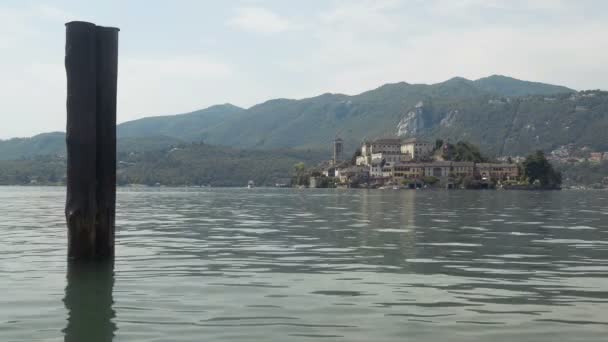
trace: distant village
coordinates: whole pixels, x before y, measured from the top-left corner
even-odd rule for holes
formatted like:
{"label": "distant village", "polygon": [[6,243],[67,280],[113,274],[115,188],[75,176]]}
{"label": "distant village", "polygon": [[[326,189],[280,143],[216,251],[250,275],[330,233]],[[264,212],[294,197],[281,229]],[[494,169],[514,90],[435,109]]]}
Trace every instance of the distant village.
{"label": "distant village", "polygon": [[559,147],[550,152],[548,159],[556,162],[563,163],[581,163],[585,162],[594,163],[599,163],[603,161],[608,161],[608,151],[593,151],[589,146],[585,146],[578,148],[573,144],[567,144]]}
{"label": "distant village", "polygon": [[308,186],[312,188],[323,187],[408,188],[412,189],[429,187],[454,188],[488,188],[501,187],[506,184],[514,184],[518,181],[520,174],[519,166],[512,161],[491,163],[489,162],[453,161],[450,157],[452,145],[441,141],[432,142],[414,138],[405,140],[397,138],[384,138],[363,142],[355,155],[349,160],[344,160],[343,153],[344,148],[342,139],[336,138],[333,143],[333,158],[315,168],[311,173]]}

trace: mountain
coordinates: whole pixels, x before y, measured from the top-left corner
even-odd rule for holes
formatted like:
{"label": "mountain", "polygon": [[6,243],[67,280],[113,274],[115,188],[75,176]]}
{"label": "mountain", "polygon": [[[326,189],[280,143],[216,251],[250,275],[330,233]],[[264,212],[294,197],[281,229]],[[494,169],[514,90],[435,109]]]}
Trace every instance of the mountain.
{"label": "mountain", "polygon": [[496,156],[507,155],[524,155],[536,149],[549,151],[564,145],[572,144],[579,147],[587,146],[596,151],[608,151],[608,140],[605,133],[608,128],[608,92],[596,91],[583,92],[559,94],[548,96],[542,95],[508,98],[489,96],[481,96],[465,101],[441,101],[431,98],[422,101],[404,115],[398,124],[398,135],[405,137],[419,136],[431,139],[441,138],[453,141],[466,140],[480,146],[485,153]]}
{"label": "mountain", "polygon": [[[586,142],[600,147],[603,140],[598,137],[591,139],[577,133],[588,129],[594,130],[594,124],[602,121],[603,116],[601,107],[607,97],[599,93],[595,103],[571,123],[577,128],[565,135],[554,130],[562,124],[572,121],[572,113],[578,104],[588,100],[584,97],[570,98],[574,91],[564,87],[521,81],[500,76],[492,76],[475,82],[459,77],[433,85],[404,83],[388,84],[358,95],[327,94],[302,100],[273,100],[251,107],[242,114],[238,120],[226,120],[207,136],[207,142],[235,147],[268,149],[280,147],[295,148],[328,149],[334,136],[339,135],[344,139],[346,151],[351,154],[364,138],[369,139],[384,136],[421,137],[433,139],[443,136],[454,140],[467,139],[479,145],[489,154],[524,154],[537,147],[549,149],[561,144]],[[529,137],[529,126],[538,128],[543,134]],[[522,96],[511,97],[513,93],[526,94]],[[543,121],[551,121],[555,124],[547,126]]]}
{"label": "mountain", "polygon": [[54,132],[50,133],[44,133],[28,138],[16,138],[5,140],[0,140],[0,160],[11,160],[34,157],[36,156],[61,154],[65,155],[65,133],[61,132]]}
{"label": "mountain", "polygon": [[[405,82],[390,84],[356,95],[333,94],[329,93],[306,99],[275,99],[244,109],[228,104],[216,106],[186,114],[146,118],[124,123],[118,126],[119,150],[123,151],[137,147],[139,151],[185,143],[202,141],[207,144],[228,146],[241,149],[269,149],[291,148],[329,151],[332,139],[337,135],[344,139],[346,153],[352,153],[363,140],[386,136],[419,137],[431,139],[444,138],[452,141],[467,140],[480,146],[483,152],[490,155],[524,155],[535,149],[551,150],[565,144],[587,145],[596,150],[608,150],[604,132],[608,129],[608,93],[600,91],[577,92],[565,87],[519,80],[509,77],[496,75],[476,80],[457,77],[435,84],[410,84]],[[24,152],[20,156],[30,156],[38,150],[24,143],[18,148],[4,146],[8,141],[0,142],[0,159],[16,158],[19,148]]]}
{"label": "mountain", "polygon": [[217,126],[226,120],[234,119],[238,119],[245,110],[239,107],[229,104],[223,104],[185,114],[165,116],[148,117],[128,122],[118,125],[117,130],[118,137],[141,137],[153,135],[171,137],[187,141],[197,141],[204,140],[209,132],[214,130]]}
{"label": "mountain", "polygon": [[489,93],[500,95],[506,97],[511,97],[531,95],[546,95],[575,92],[574,90],[566,87],[535,82],[523,81],[509,77],[500,75],[493,75],[488,77],[483,78],[473,81],[475,86]]}
{"label": "mountain", "polygon": [[[123,124],[119,129],[121,136],[133,135],[133,129],[138,128],[138,134],[161,134],[194,142],[199,138],[207,143],[242,148],[270,149],[287,148],[329,149],[332,140],[338,134],[344,139],[347,152],[352,152],[363,138],[399,135],[406,137],[417,136],[432,138],[447,134],[451,138],[468,137],[483,145],[487,153],[525,153],[530,145],[513,146],[500,142],[502,138],[512,138],[487,122],[484,127],[487,137],[476,134],[474,126],[459,125],[458,121],[473,117],[486,118],[497,125],[508,126],[510,118],[513,123],[513,108],[507,107],[497,110],[494,104],[507,98],[518,98],[517,102],[528,96],[549,96],[557,94],[570,94],[576,91],[565,87],[535,82],[523,81],[504,76],[494,75],[473,81],[459,77],[435,84],[409,84],[404,82],[384,85],[376,89],[353,96],[329,93],[301,100],[281,99],[270,100],[245,110],[240,109],[233,113],[214,116],[215,120],[203,127],[185,123],[192,114],[163,117],[163,124],[155,127],[141,124],[141,120]],[[542,112],[549,111],[541,103],[537,103],[535,108]],[[201,128],[203,133],[193,134],[189,132]],[[489,118],[488,111],[497,113]],[[529,119],[535,120],[533,112]],[[565,107],[570,108],[571,102]]]}

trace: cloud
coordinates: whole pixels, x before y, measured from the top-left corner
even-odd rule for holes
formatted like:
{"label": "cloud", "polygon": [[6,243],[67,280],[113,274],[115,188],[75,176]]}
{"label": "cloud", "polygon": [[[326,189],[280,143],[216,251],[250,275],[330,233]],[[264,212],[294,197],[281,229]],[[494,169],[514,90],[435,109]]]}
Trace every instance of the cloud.
{"label": "cloud", "polygon": [[129,75],[140,76],[153,75],[161,80],[164,78],[182,78],[205,79],[224,79],[234,75],[234,70],[232,66],[226,63],[217,61],[207,56],[201,55],[178,55],[180,56],[156,57],[152,58],[148,57],[127,58],[121,64],[120,68],[122,73]]}
{"label": "cloud", "polygon": [[[458,2],[452,1],[421,1],[414,6],[412,2],[388,0],[379,2],[365,1],[339,1],[319,15],[315,24],[311,26],[316,48],[310,50],[305,59],[294,58],[284,62],[282,66],[303,78],[323,76],[321,92],[329,91],[355,94],[388,82],[430,83],[443,81],[454,76],[477,78],[499,73],[529,80],[561,84],[580,89],[599,86],[608,75],[597,61],[608,59],[608,41],[602,38],[607,24],[577,15],[587,7],[574,4],[567,5],[560,1],[540,1],[530,4],[525,1],[491,1],[471,0]],[[570,25],[563,25],[563,18],[568,18]],[[545,16],[538,19],[529,19],[540,14]],[[436,12],[441,4],[443,9],[441,13]],[[546,15],[558,15],[548,19]],[[479,11],[484,12],[479,20]]]}
{"label": "cloud", "polygon": [[384,33],[393,32],[400,27],[398,21],[391,17],[390,12],[402,5],[402,1],[396,0],[379,0],[377,1],[365,0],[363,1],[344,1],[338,2],[335,6],[319,15],[320,24],[334,32],[367,33]]}
{"label": "cloud", "polygon": [[149,56],[126,56],[119,61],[118,88],[118,121],[121,122],[145,116],[180,113],[202,108],[218,103],[229,102],[228,93],[225,89],[237,88],[239,74],[234,66],[226,62],[221,62],[209,55],[191,55]]}
{"label": "cloud", "polygon": [[30,33],[41,29],[41,26],[48,23],[57,24],[65,23],[75,16],[59,8],[47,5],[31,5],[26,7],[8,7],[0,6],[0,34],[15,33],[23,32]]}
{"label": "cloud", "polygon": [[[121,35],[118,105],[119,122],[146,116],[185,112],[224,102],[247,106],[277,97],[308,97],[325,92],[360,93],[388,82],[435,83],[456,76],[475,78],[496,74],[504,74],[523,79],[561,84],[577,89],[604,88],[608,78],[608,70],[602,64],[608,57],[608,41],[603,37],[608,28],[606,1],[585,0],[573,2],[548,0],[334,0],[270,6],[271,1],[243,1],[238,9],[222,4],[234,16],[227,20],[216,15],[212,20],[189,21],[186,32],[181,25],[171,25],[172,32],[166,33],[166,27],[144,26],[145,35],[126,28]],[[27,3],[13,6],[0,5],[0,46],[3,52],[0,68],[0,92],[3,96],[0,114],[0,137],[23,136],[41,132],[65,129],[65,73],[63,65],[64,23],[74,17],[60,8]],[[184,37],[168,45],[147,44],[144,40],[159,33],[161,29],[164,36]],[[235,34],[234,29],[263,34],[263,38],[251,42],[251,35]],[[142,17],[127,11],[121,20],[138,21]],[[167,18],[167,22],[184,19],[181,11],[178,16]],[[252,46],[258,48],[259,54],[250,55]],[[90,9],[89,14],[96,16],[98,9]]]}
{"label": "cloud", "polygon": [[566,3],[562,0],[462,0],[458,1],[450,0],[429,0],[429,4],[436,9],[440,9],[444,11],[475,9],[485,9],[512,10],[520,10],[524,11],[537,10],[557,10],[565,8]]}
{"label": "cloud", "polygon": [[259,7],[241,7],[236,10],[236,15],[228,21],[228,25],[243,30],[258,33],[262,33],[266,34],[283,32],[290,28],[290,24],[288,20],[266,9]]}

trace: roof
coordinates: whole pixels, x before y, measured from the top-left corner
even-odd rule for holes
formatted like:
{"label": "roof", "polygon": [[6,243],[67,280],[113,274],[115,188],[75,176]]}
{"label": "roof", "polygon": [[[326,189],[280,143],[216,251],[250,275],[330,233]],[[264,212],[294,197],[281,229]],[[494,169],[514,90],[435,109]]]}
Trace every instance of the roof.
{"label": "roof", "polygon": [[452,162],[448,161],[436,161],[434,162],[425,164],[425,167],[448,167],[452,166]]}
{"label": "roof", "polygon": [[370,154],[373,156],[384,155],[391,156],[400,155],[404,155],[400,152],[395,151],[392,151],[388,152],[377,152]]}
{"label": "roof", "polygon": [[411,139],[407,139],[402,142],[404,144],[419,143],[432,144],[432,143],[426,140],[425,140],[418,138],[409,138]]}
{"label": "roof", "polygon": [[394,166],[399,167],[424,167],[428,164],[422,163],[410,163],[404,162],[406,163],[400,163],[394,164]]}
{"label": "roof", "polygon": [[475,163],[473,162],[465,162],[459,161],[461,162],[452,162],[452,166],[469,167],[474,167]]}
{"label": "roof", "polygon": [[376,139],[371,143],[376,144],[401,144],[402,142],[403,141],[399,138],[380,138]]}
{"label": "roof", "polygon": [[499,163],[477,163],[476,166],[479,167],[512,167],[516,168],[518,167],[517,164]]}

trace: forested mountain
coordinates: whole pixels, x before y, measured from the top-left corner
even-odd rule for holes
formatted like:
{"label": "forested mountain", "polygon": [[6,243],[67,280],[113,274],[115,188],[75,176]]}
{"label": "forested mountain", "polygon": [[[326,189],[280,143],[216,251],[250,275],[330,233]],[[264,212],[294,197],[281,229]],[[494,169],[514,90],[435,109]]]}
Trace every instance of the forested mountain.
{"label": "forested mountain", "polygon": [[124,123],[119,125],[117,133],[119,137],[142,137],[154,135],[171,137],[186,141],[199,141],[204,140],[209,132],[215,130],[217,126],[228,120],[234,119],[238,120],[240,116],[245,110],[236,106],[229,104],[215,106],[185,114],[164,116],[149,117]]}
{"label": "forested mountain", "polygon": [[240,150],[228,147],[214,146],[198,143],[192,143],[169,149],[119,155],[120,163],[117,171],[119,184],[142,184],[153,185],[157,183],[174,186],[185,185],[245,186],[249,180],[253,180],[257,185],[273,186],[277,183],[289,183],[295,164],[302,162],[307,165],[315,165],[328,157],[328,153],[324,151],[286,150]]}
{"label": "forested mountain", "polygon": [[[214,146],[198,143],[190,143],[167,148],[137,152],[118,152],[117,181],[119,185],[135,184],[179,186],[187,185],[238,186],[246,186],[248,181],[252,180],[258,185],[273,186],[277,183],[289,183],[295,164],[302,162],[310,166],[315,165],[329,157],[327,152],[296,150],[239,150],[228,147]],[[20,160],[0,160],[0,185],[57,184],[64,184],[66,172],[66,161],[64,157],[43,156]]]}
{"label": "forested mountain", "polygon": [[[184,142],[199,141],[205,140],[206,132],[214,129],[216,125],[228,119],[236,117],[245,110],[229,104],[223,104],[184,114],[165,116],[150,117],[123,123],[117,126],[118,144],[118,151],[147,151],[176,145]],[[17,138],[6,140],[0,140],[0,160],[11,160],[50,155],[65,155],[65,133],[61,132],[39,134],[30,138]]]}
{"label": "forested mountain", "polygon": [[494,75],[473,81],[474,85],[480,89],[492,94],[508,97],[531,95],[546,95],[562,93],[574,92],[574,90],[561,86],[547,84],[536,82],[522,81],[510,77],[498,75]]}
{"label": "forested mountain", "polygon": [[[491,155],[523,155],[536,148],[549,150],[569,143],[589,145],[594,148],[603,149],[606,142],[599,134],[606,124],[606,107],[608,95],[602,92],[577,93],[569,88],[519,80],[503,76],[491,76],[473,81],[457,77],[441,83],[429,85],[401,83],[389,84],[358,95],[327,94],[300,100],[281,99],[271,100],[240,111],[235,115],[225,115],[224,120],[211,122],[203,133],[197,136],[206,143],[252,149],[301,148],[328,149],[333,138],[338,134],[344,139],[347,152],[352,152],[364,138],[370,139],[383,136],[445,138],[455,141],[465,139],[481,146],[482,150]],[[181,134],[177,124],[173,132],[149,129],[147,134],[163,134],[187,140],[193,134]],[[162,118],[178,122],[183,116]],[[137,121],[120,125],[132,125],[137,126]],[[128,136],[127,132],[123,130],[120,136]]]}
{"label": "forested mountain", "polygon": [[53,132],[51,133],[45,133],[34,136],[30,138],[16,138],[5,140],[0,140],[0,160],[11,160],[35,157],[36,156],[65,154],[65,133],[61,132]]}
{"label": "forested mountain", "polygon": [[[30,159],[40,157],[50,156],[65,157],[66,151],[65,133],[61,132],[39,134],[30,138],[16,138],[2,141],[0,139],[0,160],[11,160]],[[126,137],[118,138],[117,145],[118,152],[139,152],[156,150],[184,143],[183,140],[172,137],[160,135],[151,135],[139,137]]]}
{"label": "forested mountain", "polygon": [[[535,149],[551,150],[565,144],[587,145],[596,150],[608,150],[608,142],[604,134],[608,129],[608,93],[600,91],[577,92],[565,87],[518,80],[503,76],[491,76],[473,81],[457,77],[444,82],[430,85],[401,83],[389,84],[357,95],[327,94],[301,100],[275,99],[244,109],[227,104],[216,106],[186,114],[146,118],[121,124],[118,128],[120,152],[135,148],[140,151],[175,145],[184,142],[201,142],[238,148],[271,150],[285,148],[327,150],[336,134],[344,139],[346,152],[351,153],[363,140],[386,136],[442,138],[452,141],[466,140],[480,146],[483,152],[491,156],[504,155],[524,155]],[[0,141],[0,159],[13,159],[55,153],[64,153],[62,134],[54,133],[50,136],[43,135],[32,138]],[[42,138],[47,139],[45,144],[38,143]]]}

